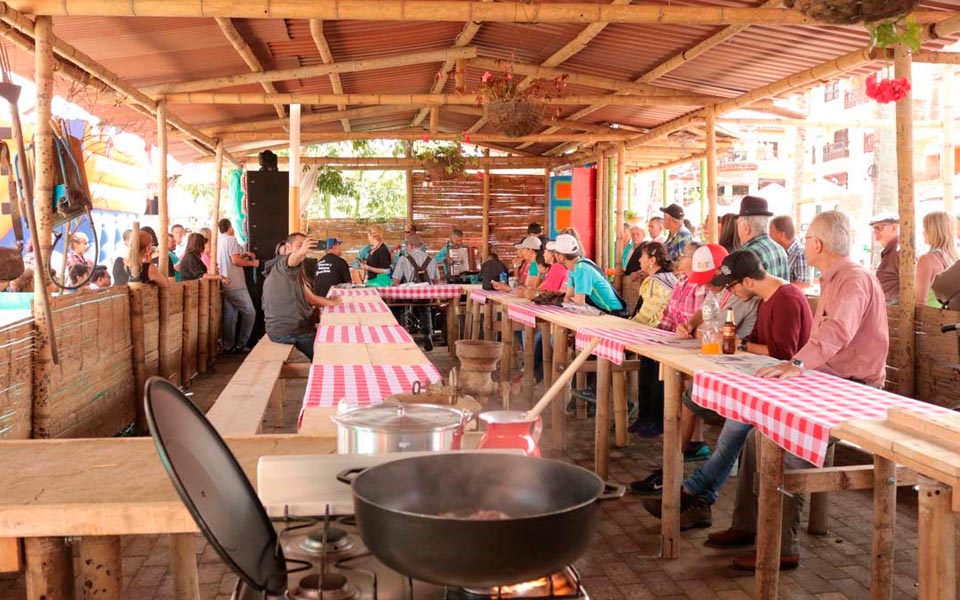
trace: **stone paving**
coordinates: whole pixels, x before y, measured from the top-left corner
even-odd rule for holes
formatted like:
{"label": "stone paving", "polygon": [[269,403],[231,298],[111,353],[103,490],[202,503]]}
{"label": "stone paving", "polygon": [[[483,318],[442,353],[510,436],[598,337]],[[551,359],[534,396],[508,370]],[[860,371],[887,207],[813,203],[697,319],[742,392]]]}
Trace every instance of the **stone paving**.
{"label": "stone paving", "polygon": [[[739,552],[710,549],[701,544],[709,531],[726,528],[730,522],[735,478],[724,489],[713,513],[715,527],[683,533],[679,560],[667,561],[656,558],[659,545],[659,521],[647,514],[636,496],[628,495],[621,500],[603,502],[597,535],[586,555],[577,564],[592,600],[709,599],[737,600],[753,597],[753,576],[729,567],[731,558]],[[872,499],[865,491],[832,495],[828,536],[802,535],[801,567],[781,575],[780,598],[832,600],[869,598]],[[123,541],[124,597],[133,600],[160,600],[174,597],[166,536],[131,536]],[[894,599],[917,598],[917,532],[916,495],[911,489],[900,488],[896,526],[897,545]],[[630,447],[613,452],[609,475],[622,484],[640,478],[659,465],[660,443],[632,439]],[[236,579],[200,536],[196,537],[201,600],[228,600]],[[213,371],[191,385],[194,401],[206,410],[241,362],[240,358],[224,355]],[[571,421],[568,427],[568,450],[561,456],[588,468],[592,466],[593,424],[589,421]],[[305,382],[287,381],[284,427],[275,431],[293,432]],[[0,574],[0,600],[26,599],[22,576]],[[837,465],[869,462],[869,458],[847,448],[837,452]],[[429,355],[443,372],[451,367],[446,348],[439,347]],[[717,431],[707,429],[707,438],[711,443]]]}

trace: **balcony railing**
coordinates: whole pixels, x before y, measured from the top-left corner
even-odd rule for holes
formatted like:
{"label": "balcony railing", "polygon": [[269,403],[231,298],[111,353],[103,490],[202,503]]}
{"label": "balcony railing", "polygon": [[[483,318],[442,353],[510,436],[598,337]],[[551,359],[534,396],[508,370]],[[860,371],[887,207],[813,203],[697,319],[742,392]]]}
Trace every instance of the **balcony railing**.
{"label": "balcony railing", "polygon": [[826,143],[823,147],[823,162],[828,162],[832,160],[849,157],[849,148],[847,142]]}

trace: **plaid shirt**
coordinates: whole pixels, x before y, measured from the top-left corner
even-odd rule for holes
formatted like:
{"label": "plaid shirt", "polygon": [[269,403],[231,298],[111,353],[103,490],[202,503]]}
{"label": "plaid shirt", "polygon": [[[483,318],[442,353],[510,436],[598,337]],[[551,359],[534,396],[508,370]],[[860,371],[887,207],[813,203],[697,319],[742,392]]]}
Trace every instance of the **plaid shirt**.
{"label": "plaid shirt", "polygon": [[796,238],[786,251],[789,266],[790,276],[789,281],[792,283],[809,283],[811,279],[808,267],[804,248]]}
{"label": "plaid shirt", "polygon": [[790,281],[790,269],[787,255],[783,248],[764,233],[753,238],[743,245],[740,249],[752,251],[759,259],[767,273],[785,280]]}
{"label": "plaid shirt", "polygon": [[707,293],[709,290],[707,285],[692,283],[685,275],[677,280],[660,322],[657,326],[661,330],[674,331],[678,325],[687,322],[694,313],[701,309]]}
{"label": "plaid shirt", "polygon": [[667,254],[671,262],[676,263],[682,254],[687,243],[693,240],[692,234],[685,226],[681,226],[674,235],[670,236],[665,243]]}

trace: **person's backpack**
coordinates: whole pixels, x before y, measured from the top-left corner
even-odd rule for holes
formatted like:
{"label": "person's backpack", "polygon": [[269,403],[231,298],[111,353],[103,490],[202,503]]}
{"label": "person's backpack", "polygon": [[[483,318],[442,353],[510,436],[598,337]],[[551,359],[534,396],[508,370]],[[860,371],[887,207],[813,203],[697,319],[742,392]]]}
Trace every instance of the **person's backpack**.
{"label": "person's backpack", "polygon": [[429,283],[431,280],[427,273],[427,267],[430,263],[432,259],[429,255],[426,257],[422,264],[418,264],[409,253],[404,255],[407,260],[414,269],[414,273],[412,281],[418,283]]}

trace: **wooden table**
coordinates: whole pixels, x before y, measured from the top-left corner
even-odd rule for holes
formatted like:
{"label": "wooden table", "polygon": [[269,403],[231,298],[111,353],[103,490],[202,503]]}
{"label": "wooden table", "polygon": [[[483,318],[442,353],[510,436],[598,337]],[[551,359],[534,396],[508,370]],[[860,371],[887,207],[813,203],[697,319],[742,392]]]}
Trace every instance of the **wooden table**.
{"label": "wooden table", "polygon": [[[196,598],[199,592],[194,540],[198,528],[170,482],[150,438],[93,439],[0,441],[0,463],[17,467],[0,470],[0,537],[26,537],[27,598],[61,598],[73,587],[72,560],[61,539],[65,537],[81,537],[80,555],[90,557],[91,563],[81,560],[84,578],[92,578],[98,588],[105,588],[104,598],[118,599],[122,597],[120,535],[171,534],[176,598]],[[249,479],[255,484],[257,462],[261,456],[292,454],[328,454],[336,451],[336,438],[287,435],[262,435],[226,439]]]}

